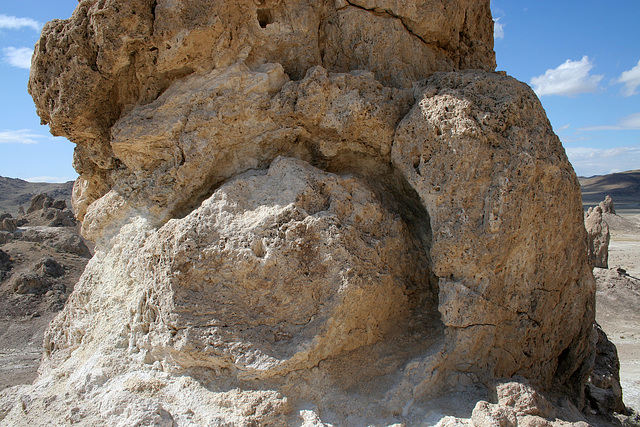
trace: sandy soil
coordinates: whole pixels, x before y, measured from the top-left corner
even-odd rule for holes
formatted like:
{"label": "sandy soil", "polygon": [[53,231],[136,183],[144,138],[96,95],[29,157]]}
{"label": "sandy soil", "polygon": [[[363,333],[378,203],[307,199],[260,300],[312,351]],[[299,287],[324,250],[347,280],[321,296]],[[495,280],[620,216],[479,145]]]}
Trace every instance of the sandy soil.
{"label": "sandy soil", "polygon": [[[617,347],[621,365],[620,373],[623,390],[623,398],[626,405],[640,413],[640,209],[620,209],[616,208],[616,215],[605,214],[605,219],[609,225],[611,233],[611,240],[609,248],[609,270],[596,268],[594,272],[598,286],[596,319],[611,340]],[[618,268],[625,269],[626,273],[621,272]]]}

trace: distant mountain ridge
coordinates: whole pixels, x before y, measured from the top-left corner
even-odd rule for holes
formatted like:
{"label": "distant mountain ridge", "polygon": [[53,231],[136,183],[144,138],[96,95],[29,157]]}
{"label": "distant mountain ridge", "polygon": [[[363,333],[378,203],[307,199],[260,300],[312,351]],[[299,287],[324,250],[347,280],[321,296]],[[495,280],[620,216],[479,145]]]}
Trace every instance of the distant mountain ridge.
{"label": "distant mountain ridge", "polygon": [[583,204],[588,205],[593,205],[598,203],[603,200],[609,194],[612,198],[615,206],[624,206],[628,208],[640,208],[640,170],[629,171],[604,175],[589,177],[579,177],[580,184],[582,188],[582,194]]}
{"label": "distant mountain ridge", "polygon": [[53,198],[57,200],[66,200],[67,206],[71,207],[71,197],[74,180],[63,183],[33,183],[19,179],[3,177],[0,176],[0,213],[6,212],[16,215],[21,204],[25,210],[29,207],[30,200],[34,196],[42,193],[46,193]]}

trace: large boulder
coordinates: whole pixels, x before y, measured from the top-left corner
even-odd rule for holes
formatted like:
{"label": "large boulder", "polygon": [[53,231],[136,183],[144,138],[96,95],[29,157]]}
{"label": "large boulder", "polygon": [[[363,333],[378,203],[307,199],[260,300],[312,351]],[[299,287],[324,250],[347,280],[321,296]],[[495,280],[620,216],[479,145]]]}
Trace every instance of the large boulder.
{"label": "large boulder", "polygon": [[[78,144],[73,162],[80,175],[72,199],[86,237],[96,241],[96,252],[66,306],[47,331],[40,377],[33,386],[5,393],[2,413],[7,424],[68,423],[138,425],[360,425],[428,422],[436,397],[485,391],[471,421],[498,417],[512,423],[520,416],[550,417],[555,413],[540,393],[551,391],[584,407],[584,391],[595,356],[593,276],[588,262],[578,180],[534,93],[526,85],[495,71],[489,2],[464,0],[241,1],[83,0],[69,20],[47,24],[35,53],[29,87],[43,121]],[[514,378],[520,383],[502,389],[499,408],[487,402],[496,378]],[[32,230],[30,240],[50,230]]]}

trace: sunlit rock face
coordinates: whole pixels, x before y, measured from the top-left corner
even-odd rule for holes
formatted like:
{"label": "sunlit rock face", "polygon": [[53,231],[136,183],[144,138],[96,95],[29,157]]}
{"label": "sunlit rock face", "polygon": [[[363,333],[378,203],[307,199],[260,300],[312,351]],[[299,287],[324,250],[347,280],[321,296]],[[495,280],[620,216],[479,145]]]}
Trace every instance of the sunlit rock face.
{"label": "sunlit rock face", "polygon": [[[522,378],[503,390],[554,391],[582,406],[584,386],[593,362],[594,281],[588,263],[578,181],[534,93],[525,85],[494,71],[493,26],[488,1],[197,1],[84,1],[69,20],[48,23],[36,48],[29,87],[43,121],[78,145],[73,162],[80,175],[73,192],[84,235],[97,243],[96,252],[67,305],[47,331],[40,377],[34,385],[5,393],[1,412],[6,423],[37,423],[43,418],[61,423],[141,425],[382,425],[402,422],[413,426],[447,414],[446,405],[434,413],[434,398],[473,391],[473,402],[487,398],[496,378]],[[479,402],[477,414],[491,416],[492,404]],[[547,417],[556,412],[546,407],[526,415]],[[14,404],[16,396],[28,396],[28,404]]]}

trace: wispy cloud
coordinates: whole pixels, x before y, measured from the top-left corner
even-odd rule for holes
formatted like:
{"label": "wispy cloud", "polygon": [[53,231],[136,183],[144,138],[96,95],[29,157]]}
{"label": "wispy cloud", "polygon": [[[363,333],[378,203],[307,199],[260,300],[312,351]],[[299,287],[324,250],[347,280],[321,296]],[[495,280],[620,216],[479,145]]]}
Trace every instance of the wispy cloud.
{"label": "wispy cloud", "polygon": [[20,130],[8,130],[0,131],[0,144],[8,143],[9,144],[35,144],[39,142],[38,139],[47,139],[52,137],[45,135],[38,134],[30,130],[26,129],[22,129]]}
{"label": "wispy cloud", "polygon": [[580,127],[579,131],[594,131],[617,130],[640,130],[640,113],[636,113],[620,118],[615,125],[610,125],[596,126],[581,128]]}
{"label": "wispy cloud", "polygon": [[621,93],[625,96],[631,96],[637,93],[637,90],[640,85],[640,61],[638,61],[638,64],[631,69],[627,71],[622,72],[619,78],[614,81],[614,83],[624,84],[624,86],[621,90]]}
{"label": "wispy cloud", "polygon": [[581,176],[588,176],[612,173],[613,171],[632,170],[638,169],[638,164],[640,164],[640,145],[632,146],[609,148],[573,147],[565,147],[567,154],[577,174]]}
{"label": "wispy cloud", "polygon": [[495,19],[494,20],[494,40],[500,39],[504,39],[505,34],[504,29],[504,24],[503,24],[499,22],[501,18],[497,18]]}
{"label": "wispy cloud", "polygon": [[569,157],[575,159],[599,159],[615,157],[628,154],[640,154],[640,147],[619,147],[604,149],[606,148],[577,147],[572,148],[570,147],[565,149]]}
{"label": "wispy cloud", "polygon": [[556,68],[547,70],[544,75],[536,76],[531,79],[531,83],[538,96],[549,95],[573,96],[582,93],[596,92],[598,86],[603,77],[602,75],[589,75],[590,72],[593,67],[593,63],[589,60],[588,56],[585,56],[579,61],[568,60]]}
{"label": "wispy cloud", "polygon": [[50,183],[62,183],[74,180],[78,177],[63,177],[41,176],[37,176],[39,177],[34,177],[25,179],[25,181],[35,183],[43,182]]}
{"label": "wispy cloud", "polygon": [[505,14],[503,10],[497,6],[495,0],[490,0],[490,8],[492,13],[494,25],[494,40],[504,39],[505,33],[504,29],[505,25],[499,21],[504,17]]}
{"label": "wispy cloud", "polygon": [[31,58],[33,54],[33,49],[24,47],[20,48],[11,47],[7,47],[2,49],[4,57],[4,61],[9,64],[15,67],[26,69],[30,69],[31,63]]}
{"label": "wispy cloud", "polygon": [[34,30],[39,32],[42,28],[42,24],[34,19],[28,18],[22,18],[0,14],[0,29],[13,29],[30,28]]}

